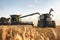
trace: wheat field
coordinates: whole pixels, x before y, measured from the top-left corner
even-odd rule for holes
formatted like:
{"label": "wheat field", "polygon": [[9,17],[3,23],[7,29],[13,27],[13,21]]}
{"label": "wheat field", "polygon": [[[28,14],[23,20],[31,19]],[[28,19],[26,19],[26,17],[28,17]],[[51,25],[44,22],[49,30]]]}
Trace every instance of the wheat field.
{"label": "wheat field", "polygon": [[55,28],[45,28],[33,27],[30,25],[1,25],[0,28],[0,40],[60,40],[60,27],[58,26]]}

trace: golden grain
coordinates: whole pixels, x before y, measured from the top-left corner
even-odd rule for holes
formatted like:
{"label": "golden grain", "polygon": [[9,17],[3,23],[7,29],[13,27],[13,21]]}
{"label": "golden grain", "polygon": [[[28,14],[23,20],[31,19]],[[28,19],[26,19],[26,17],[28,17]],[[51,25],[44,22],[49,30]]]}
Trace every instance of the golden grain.
{"label": "golden grain", "polygon": [[[0,27],[0,40],[60,40],[60,30],[57,26],[57,28],[33,28],[32,26],[28,25],[5,25],[4,27],[4,25]],[[2,35],[1,36],[1,34],[2,34]]]}

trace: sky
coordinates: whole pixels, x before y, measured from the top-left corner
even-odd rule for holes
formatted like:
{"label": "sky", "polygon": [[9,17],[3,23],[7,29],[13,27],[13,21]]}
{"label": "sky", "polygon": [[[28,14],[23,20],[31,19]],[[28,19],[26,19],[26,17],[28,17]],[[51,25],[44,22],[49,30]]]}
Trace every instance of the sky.
{"label": "sky", "polygon": [[[10,15],[15,14],[19,14],[20,15],[21,13],[22,17],[24,15],[31,14],[37,12],[41,13],[39,14],[48,13],[51,7],[52,8],[54,9],[54,12],[51,13],[54,15],[53,19],[55,20],[57,25],[60,25],[60,17],[59,19],[60,15],[60,0],[0,0],[0,17],[3,17],[1,16],[6,17],[10,17]],[[36,22],[36,20],[37,20],[39,15],[36,15],[28,18],[24,18],[21,20],[24,20],[31,21],[29,20],[34,21]]]}

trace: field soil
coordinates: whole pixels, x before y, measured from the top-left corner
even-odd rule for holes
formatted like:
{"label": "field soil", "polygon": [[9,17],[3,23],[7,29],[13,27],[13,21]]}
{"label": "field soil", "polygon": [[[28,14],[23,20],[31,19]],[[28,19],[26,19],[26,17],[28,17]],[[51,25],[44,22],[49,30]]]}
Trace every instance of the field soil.
{"label": "field soil", "polygon": [[58,26],[55,28],[43,28],[37,27],[33,27],[30,25],[0,25],[0,40],[60,40],[60,26]]}

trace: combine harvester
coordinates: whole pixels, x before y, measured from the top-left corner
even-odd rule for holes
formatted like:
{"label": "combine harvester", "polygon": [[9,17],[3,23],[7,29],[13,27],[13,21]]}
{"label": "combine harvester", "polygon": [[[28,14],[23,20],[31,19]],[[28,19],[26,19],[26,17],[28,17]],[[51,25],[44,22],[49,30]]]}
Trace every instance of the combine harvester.
{"label": "combine harvester", "polygon": [[51,8],[49,12],[49,13],[44,14],[40,15],[38,22],[38,26],[43,27],[54,27],[55,29],[56,25],[56,24],[54,20],[52,20],[51,15],[54,16],[50,13],[53,11],[55,11]]}
{"label": "combine harvester", "polygon": [[[22,18],[35,15],[38,14],[39,16],[38,25],[36,26],[41,27],[51,27],[55,28],[56,26],[55,21],[53,19],[52,21],[51,14],[52,16],[51,12],[53,11],[55,11],[51,8],[49,12],[49,13],[44,14],[40,15],[40,13],[36,12],[38,13],[35,13],[23,16],[20,17],[20,15],[9,15],[12,17],[7,19],[5,18],[0,18],[0,24],[2,25],[6,24],[4,25],[8,24],[13,25],[30,25],[34,26],[33,22],[27,22],[23,23],[21,20],[21,18]],[[10,19],[10,23],[9,21]],[[3,20],[3,21],[2,22],[2,20]],[[7,20],[7,21],[6,22],[6,20]]]}

